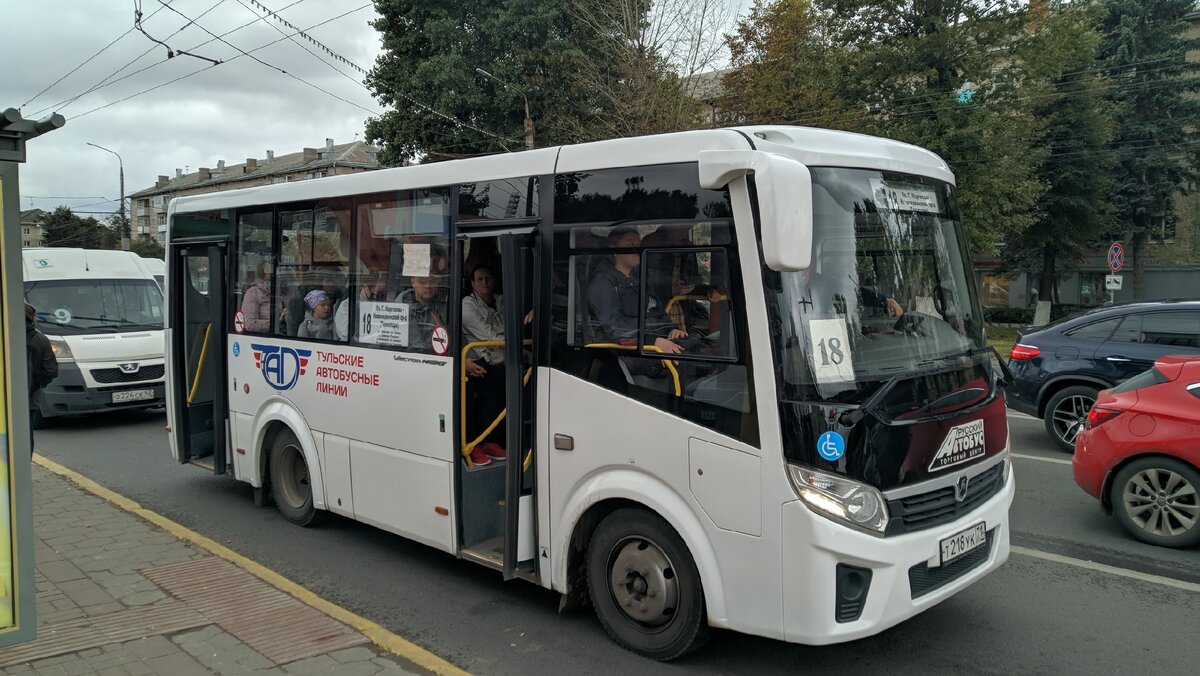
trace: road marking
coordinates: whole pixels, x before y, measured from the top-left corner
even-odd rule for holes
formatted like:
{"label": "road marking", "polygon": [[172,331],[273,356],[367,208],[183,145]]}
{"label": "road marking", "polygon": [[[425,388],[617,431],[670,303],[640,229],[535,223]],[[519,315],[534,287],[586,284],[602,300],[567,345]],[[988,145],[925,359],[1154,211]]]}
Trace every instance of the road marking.
{"label": "road marking", "polygon": [[1032,420],[1040,420],[1034,416],[1029,415],[1021,412],[1010,409],[1008,409],[1007,412],[1008,417],[1012,417],[1021,419]]}
{"label": "road marking", "polygon": [[179,538],[230,562],[242,568],[265,582],[362,633],[377,646],[434,673],[456,676],[471,676],[467,672],[436,655],[373,622],[329,601],[270,569],[216,542],[177,523],[102,485],[39,454],[33,454],[33,461],[40,466],[73,482],[82,488],[126,511],[134,514],[154,524]]}
{"label": "road marking", "polygon": [[1058,464],[1071,465],[1073,461],[1059,458],[1053,458],[1042,456],[1017,453],[1011,453],[1012,457],[1024,459],[1029,459]]}
{"label": "road marking", "polygon": [[1079,559],[1014,545],[1011,545],[1011,552],[1031,557],[1132,579],[1175,588],[1192,592],[1200,593],[1200,583],[1189,582],[1163,576],[1145,573],[1086,560]]}

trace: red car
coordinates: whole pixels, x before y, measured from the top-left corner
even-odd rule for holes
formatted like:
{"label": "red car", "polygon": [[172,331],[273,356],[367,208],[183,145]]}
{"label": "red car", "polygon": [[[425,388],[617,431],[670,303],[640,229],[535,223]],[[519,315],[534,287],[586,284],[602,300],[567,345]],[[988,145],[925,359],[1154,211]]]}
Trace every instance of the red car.
{"label": "red car", "polygon": [[1099,394],[1077,439],[1073,465],[1076,483],[1101,502],[1134,537],[1151,544],[1170,547],[1187,547],[1200,544],[1200,356],[1167,356],[1158,358],[1153,368]]}

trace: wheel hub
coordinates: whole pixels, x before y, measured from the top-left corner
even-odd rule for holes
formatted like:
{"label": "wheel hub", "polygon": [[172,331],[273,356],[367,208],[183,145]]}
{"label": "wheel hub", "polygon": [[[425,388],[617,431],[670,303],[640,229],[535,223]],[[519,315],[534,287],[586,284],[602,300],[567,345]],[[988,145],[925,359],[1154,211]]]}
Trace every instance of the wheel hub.
{"label": "wheel hub", "polygon": [[669,558],[655,543],[643,538],[630,538],[616,544],[613,550],[610,568],[610,588],[617,607],[630,619],[638,623],[651,626],[659,626],[668,623],[674,615],[678,604],[679,590],[674,568]]}

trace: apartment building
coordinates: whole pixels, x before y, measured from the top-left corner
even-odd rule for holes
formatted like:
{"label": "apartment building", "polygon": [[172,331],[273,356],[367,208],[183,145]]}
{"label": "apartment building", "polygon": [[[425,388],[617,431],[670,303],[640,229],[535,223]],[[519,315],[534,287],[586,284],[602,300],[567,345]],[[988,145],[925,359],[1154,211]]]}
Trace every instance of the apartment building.
{"label": "apartment building", "polygon": [[21,233],[22,248],[40,247],[44,246],[44,234],[43,223],[49,213],[41,209],[31,209],[20,212],[19,222]]}
{"label": "apartment building", "polygon": [[336,145],[332,139],[327,138],[324,148],[304,148],[298,152],[277,156],[273,150],[266,150],[266,158],[248,158],[241,164],[229,165],[223,160],[218,161],[215,168],[203,167],[194,172],[186,173],[177,167],[174,178],[161,174],[153,187],[141,190],[130,195],[130,222],[133,239],[161,241],[165,239],[167,206],[172,198],[181,196],[326,177],[379,169],[376,148],[360,141]]}

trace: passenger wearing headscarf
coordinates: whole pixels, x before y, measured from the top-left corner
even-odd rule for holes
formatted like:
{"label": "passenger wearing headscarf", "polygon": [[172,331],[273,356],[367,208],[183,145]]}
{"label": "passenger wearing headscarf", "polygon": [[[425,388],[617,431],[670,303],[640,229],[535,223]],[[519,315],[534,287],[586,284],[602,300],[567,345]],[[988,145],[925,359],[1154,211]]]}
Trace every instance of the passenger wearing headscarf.
{"label": "passenger wearing headscarf", "polygon": [[333,309],[331,300],[326,292],[318,289],[308,292],[304,298],[306,309],[305,318],[301,324],[297,334],[301,338],[334,339]]}

